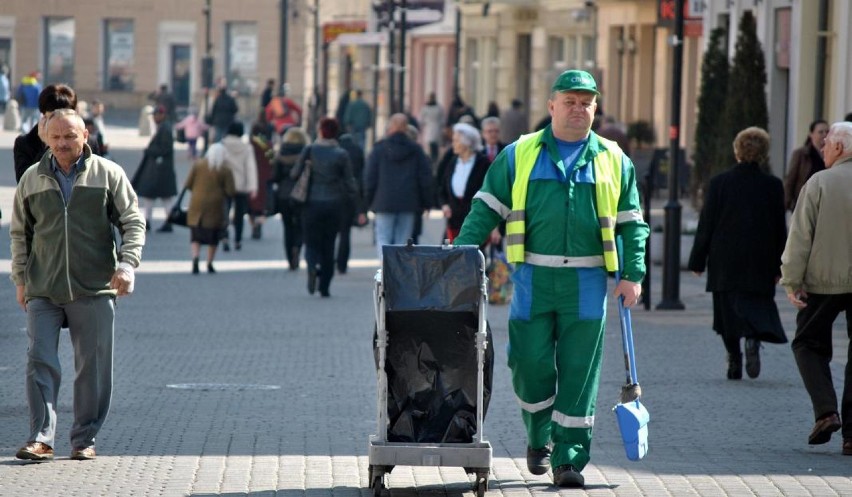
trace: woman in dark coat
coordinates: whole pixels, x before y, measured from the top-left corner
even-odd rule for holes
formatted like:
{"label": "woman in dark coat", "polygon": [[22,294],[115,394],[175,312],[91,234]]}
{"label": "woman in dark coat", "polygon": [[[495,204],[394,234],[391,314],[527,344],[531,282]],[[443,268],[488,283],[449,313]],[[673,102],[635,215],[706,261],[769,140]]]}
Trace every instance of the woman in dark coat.
{"label": "woman in dark coat", "polygon": [[257,119],[252,125],[250,132],[250,139],[256,163],[258,188],[256,196],[249,199],[249,218],[252,228],[251,239],[258,239],[262,238],[262,226],[266,219],[267,212],[271,211],[271,215],[275,215],[273,209],[268,208],[271,201],[269,194],[273,173],[270,160],[274,155],[274,150],[272,146],[272,136],[274,129],[266,120],[265,113],[261,110]]}
{"label": "woman in dark coat", "polygon": [[437,178],[437,191],[438,203],[442,210],[447,222],[445,237],[451,242],[458,235],[465,218],[470,211],[473,197],[481,188],[490,163],[485,155],[481,153],[483,147],[481,138],[477,129],[467,123],[458,123],[453,126],[452,147],[444,156],[438,167]]}
{"label": "woman in dark coat", "polygon": [[319,280],[319,290],[322,297],[330,297],[329,288],[335,269],[335,239],[339,229],[343,206],[347,199],[356,198],[357,186],[348,154],[335,139],[339,133],[339,125],[336,119],[324,117],[318,123],[318,139],[303,151],[296,165],[291,172],[291,178],[295,180],[300,176],[308,160],[311,160],[311,173],[307,199],[303,206],[302,217],[306,250],[305,257],[308,269],[307,291],[312,295],[317,289],[317,276]]}
{"label": "woman in dark coat", "polygon": [[784,181],[785,197],[785,205],[788,210],[793,211],[800,191],[807,180],[817,172],[826,169],[821,151],[828,133],[829,127],[825,120],[814,120],[809,127],[809,134],[803,146],[794,150],[791,156],[786,177]]}
{"label": "woman in dark coat", "polygon": [[745,337],[746,371],[751,378],[756,378],[760,371],[759,350],[760,342],[783,343],[787,341],[774,300],[776,282],[780,277],[780,260],[786,241],[786,227],[783,186],[781,180],[760,170],[768,159],[769,135],[762,129],[750,126],[735,137],[734,150],[738,165],[716,176],[710,181],[688,265],[689,269],[698,275],[708,271],[706,290],[713,293],[713,328],[722,338],[728,354],[728,379],[742,379],[742,353],[740,342]]}
{"label": "woman in dark coat", "polygon": [[193,261],[192,274],[199,274],[200,245],[207,245],[207,269],[209,273],[215,273],[213,262],[223,226],[228,225],[223,207],[225,200],[235,194],[234,177],[225,164],[225,149],[220,143],[214,143],[208,150],[206,156],[193,164],[185,183],[185,187],[192,192],[189,208],[187,214],[187,224],[191,229],[191,250]]}
{"label": "woman in dark coat", "polygon": [[301,127],[290,127],[284,132],[278,154],[274,160],[272,165],[274,172],[272,180],[276,186],[276,203],[277,209],[281,216],[283,227],[283,240],[284,252],[291,271],[297,270],[299,265],[301,248],[303,240],[300,206],[289,198],[295,182],[289,174],[309,141],[307,133]]}
{"label": "woman in dark coat", "polygon": [[[157,125],[157,129],[144,152],[142,162],[134,174],[131,182],[137,194],[141,198],[148,229],[150,229],[153,207],[156,199],[161,199],[164,209],[168,210],[171,206],[173,197],[177,194],[176,177],[174,163],[174,139],[171,125],[167,118],[167,108],[158,105],[153,114],[154,121]],[[171,232],[173,227],[167,222],[156,231],[163,232]]]}

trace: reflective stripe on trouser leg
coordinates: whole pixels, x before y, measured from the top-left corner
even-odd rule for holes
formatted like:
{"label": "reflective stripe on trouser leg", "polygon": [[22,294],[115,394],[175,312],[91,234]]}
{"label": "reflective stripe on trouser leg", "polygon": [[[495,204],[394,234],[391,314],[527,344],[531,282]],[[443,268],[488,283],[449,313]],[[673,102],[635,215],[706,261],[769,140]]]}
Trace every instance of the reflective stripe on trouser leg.
{"label": "reflective stripe on trouser leg", "polygon": [[595,407],[599,383],[604,336],[604,320],[580,320],[575,317],[561,315],[557,324],[558,343],[557,348],[558,368],[559,372],[557,396],[554,405],[551,435],[554,445],[551,461],[554,468],[569,463],[581,470],[588,462],[594,421]]}
{"label": "reflective stripe on trouser leg", "polygon": [[555,315],[551,313],[535,316],[528,320],[509,320],[509,343],[508,364],[512,372],[512,381],[516,397],[522,407],[522,418],[526,429],[529,447],[540,448],[550,443],[550,431],[554,397],[556,393],[556,380],[557,376],[554,359],[555,348],[554,335]]}

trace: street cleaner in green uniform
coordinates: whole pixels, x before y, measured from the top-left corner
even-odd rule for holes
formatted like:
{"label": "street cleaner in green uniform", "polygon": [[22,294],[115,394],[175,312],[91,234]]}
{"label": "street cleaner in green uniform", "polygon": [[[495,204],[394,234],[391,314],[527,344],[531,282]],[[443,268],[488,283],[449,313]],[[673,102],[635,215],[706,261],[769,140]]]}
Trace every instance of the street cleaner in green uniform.
{"label": "street cleaner in green uniform", "polygon": [[599,94],[594,78],[586,71],[568,70],[555,80],[547,106],[553,123],[541,131],[523,136],[504,149],[492,164],[454,243],[478,245],[484,242],[497,224],[506,219],[506,249],[508,260],[516,266],[513,276],[514,292],[510,309],[508,362],[512,372],[513,385],[527,433],[527,464],[530,472],[541,476],[553,465],[553,481],[557,487],[584,487],[583,469],[590,460],[590,449],[603,350],[607,292],[607,275],[619,269],[615,240],[616,233],[623,238],[622,280],[615,288],[614,297],[623,296],[626,307],[634,305],[640,296],[642,279],[645,275],[644,251],[649,229],[642,216],[633,164],[615,143],[590,132]]}

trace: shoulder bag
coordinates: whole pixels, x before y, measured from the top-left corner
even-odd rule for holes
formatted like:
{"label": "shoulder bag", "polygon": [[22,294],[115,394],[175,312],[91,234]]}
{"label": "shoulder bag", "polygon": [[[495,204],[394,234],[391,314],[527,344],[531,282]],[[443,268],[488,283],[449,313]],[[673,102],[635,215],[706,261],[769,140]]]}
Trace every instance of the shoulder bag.
{"label": "shoulder bag", "polygon": [[290,193],[290,199],[297,204],[303,204],[307,201],[309,190],[312,171],[312,151],[309,149],[306,155],[303,168],[293,188]]}

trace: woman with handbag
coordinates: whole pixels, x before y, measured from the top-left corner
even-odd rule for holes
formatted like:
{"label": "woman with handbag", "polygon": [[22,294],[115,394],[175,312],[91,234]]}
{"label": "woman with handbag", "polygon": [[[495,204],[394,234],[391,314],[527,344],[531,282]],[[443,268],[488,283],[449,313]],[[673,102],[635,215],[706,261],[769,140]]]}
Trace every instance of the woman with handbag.
{"label": "woman with handbag", "polygon": [[281,216],[283,227],[283,244],[285,256],[287,258],[290,270],[294,271],[298,269],[303,238],[301,218],[301,206],[289,197],[295,182],[289,175],[309,141],[308,134],[300,127],[289,127],[283,136],[278,154],[272,164],[274,170],[273,181],[276,186],[276,201],[277,209]]}
{"label": "woman with handbag", "polygon": [[200,245],[207,245],[207,269],[209,273],[215,273],[213,262],[219,241],[221,228],[226,222],[223,206],[225,199],[235,194],[234,178],[230,170],[224,165],[226,153],[224,146],[220,143],[211,144],[205,157],[196,161],[193,165],[185,182],[185,188],[192,192],[187,218],[187,224],[191,229],[192,274],[199,274]]}
{"label": "woman with handbag", "polygon": [[[297,181],[291,196],[295,200],[304,200],[302,216],[306,249],[305,256],[308,268],[308,276],[307,287],[310,294],[315,293],[319,277],[319,290],[322,297],[330,297],[329,289],[335,267],[334,253],[336,236],[340,225],[340,218],[345,200],[357,196],[357,184],[352,172],[352,166],[347,152],[338,145],[336,138],[339,132],[339,125],[335,118],[321,118],[318,127],[318,139],[303,151],[296,165],[291,172],[291,178]],[[299,178],[307,174],[307,180]]]}

